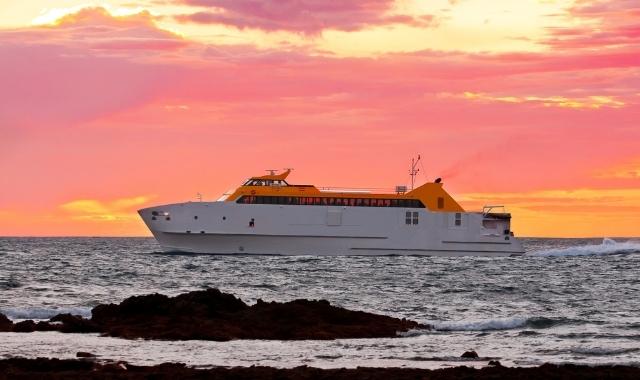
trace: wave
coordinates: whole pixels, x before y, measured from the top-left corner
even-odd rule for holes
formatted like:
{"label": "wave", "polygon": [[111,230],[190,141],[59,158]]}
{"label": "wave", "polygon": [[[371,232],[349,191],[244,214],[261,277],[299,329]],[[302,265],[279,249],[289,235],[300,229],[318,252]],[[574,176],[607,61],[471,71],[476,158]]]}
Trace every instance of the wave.
{"label": "wave", "polygon": [[598,356],[615,355],[619,355],[637,352],[640,351],[640,348],[635,347],[625,348],[615,348],[593,347],[575,347],[571,349],[570,348],[570,352],[583,355]]}
{"label": "wave", "polygon": [[79,315],[83,317],[91,317],[91,308],[76,307],[60,308],[43,308],[35,307],[33,308],[0,308],[0,313],[4,314],[8,317],[13,320],[31,319],[42,320],[49,319],[56,315],[60,314],[69,313],[75,315]]}
{"label": "wave", "polygon": [[466,321],[428,321],[424,323],[432,327],[430,330],[412,330],[398,334],[403,337],[409,337],[418,336],[431,331],[441,331],[445,332],[460,331],[485,331],[506,330],[527,328],[528,329],[543,329],[572,322],[562,318],[556,319],[541,317],[513,317],[511,318],[501,318],[484,320]]}
{"label": "wave", "polygon": [[624,254],[640,253],[640,242],[635,242],[631,241],[625,242],[616,242],[614,239],[604,238],[601,244],[580,246],[542,250],[527,253],[527,256],[550,257],[588,256],[600,256]]}
{"label": "wave", "polygon": [[507,330],[521,328],[525,328],[539,329],[548,328],[565,322],[565,319],[554,319],[543,317],[513,317],[511,318],[503,318],[473,321],[444,321],[431,323],[434,330],[441,331],[478,331]]}

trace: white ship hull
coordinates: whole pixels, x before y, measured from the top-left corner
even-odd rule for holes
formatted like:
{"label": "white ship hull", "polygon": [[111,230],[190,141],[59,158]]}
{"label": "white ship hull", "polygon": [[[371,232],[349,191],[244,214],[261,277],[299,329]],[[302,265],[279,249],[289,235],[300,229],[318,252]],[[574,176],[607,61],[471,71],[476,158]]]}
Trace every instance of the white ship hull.
{"label": "white ship hull", "polygon": [[432,212],[424,208],[275,205],[259,204],[238,204],[234,202],[188,202],[153,207],[139,210],[140,215],[164,250],[168,252],[178,252],[241,255],[412,255],[435,256],[507,256],[522,255],[524,251],[520,242],[510,234],[509,219],[495,219],[481,213]]}

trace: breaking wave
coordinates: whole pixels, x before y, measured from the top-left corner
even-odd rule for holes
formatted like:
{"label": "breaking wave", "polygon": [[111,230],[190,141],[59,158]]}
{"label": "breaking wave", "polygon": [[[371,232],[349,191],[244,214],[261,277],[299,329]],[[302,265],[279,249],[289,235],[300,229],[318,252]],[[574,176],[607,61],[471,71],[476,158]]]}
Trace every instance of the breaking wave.
{"label": "breaking wave", "polygon": [[566,322],[562,319],[553,319],[542,317],[513,317],[511,318],[504,318],[475,321],[457,321],[453,322],[449,321],[432,322],[433,329],[439,331],[478,331],[507,330],[527,327],[528,328],[539,329],[547,328]]}
{"label": "breaking wave", "polygon": [[526,328],[529,329],[544,329],[559,325],[575,322],[564,318],[555,319],[543,317],[514,317],[510,318],[501,318],[484,320],[468,321],[429,321],[425,323],[432,328],[429,330],[412,330],[398,334],[403,337],[410,337],[422,335],[431,331],[440,331],[444,332],[459,331],[483,331],[506,330]]}
{"label": "breaking wave", "polygon": [[588,245],[563,248],[559,248],[536,251],[528,253],[527,256],[552,257],[585,256],[599,256],[623,254],[640,253],[640,242],[635,242],[631,241],[625,242],[616,242],[614,239],[604,238],[601,244],[597,245]]}
{"label": "breaking wave", "polygon": [[91,317],[91,308],[73,307],[69,308],[4,308],[0,309],[0,313],[4,314],[9,318],[13,320],[31,319],[42,320],[49,319],[58,314],[69,313],[75,315],[79,315],[83,317]]}

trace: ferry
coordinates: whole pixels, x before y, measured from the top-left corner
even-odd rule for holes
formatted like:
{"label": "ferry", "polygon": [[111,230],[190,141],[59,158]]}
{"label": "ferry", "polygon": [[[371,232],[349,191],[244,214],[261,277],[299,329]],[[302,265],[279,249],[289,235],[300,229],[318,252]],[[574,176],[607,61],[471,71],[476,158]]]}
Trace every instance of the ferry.
{"label": "ferry", "polygon": [[[404,255],[435,256],[516,256],[524,254],[523,246],[510,229],[511,215],[501,206],[486,206],[482,211],[467,212],[446,192],[440,178],[410,190],[405,186],[396,186],[395,191],[377,193],[363,190],[318,188],[312,185],[290,184],[287,180],[292,170],[289,169],[279,174],[272,170],[270,174],[248,178],[241,186],[213,202],[198,201],[161,205],[142,209],[137,212],[165,252],[201,253],[235,255]],[[413,182],[417,171],[414,162],[410,174]]]}

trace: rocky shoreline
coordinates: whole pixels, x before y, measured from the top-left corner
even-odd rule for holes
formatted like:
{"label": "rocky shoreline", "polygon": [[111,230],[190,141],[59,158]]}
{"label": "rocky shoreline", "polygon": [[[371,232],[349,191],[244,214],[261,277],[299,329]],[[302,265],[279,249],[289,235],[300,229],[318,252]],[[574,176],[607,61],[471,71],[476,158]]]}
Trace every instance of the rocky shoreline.
{"label": "rocky shoreline", "polygon": [[128,379],[170,379],[183,378],[190,379],[202,378],[213,379],[252,379],[261,380],[278,379],[282,380],[313,379],[366,379],[370,380],[457,379],[557,379],[561,380],[578,379],[588,380],[605,379],[640,379],[640,368],[627,366],[589,366],[544,364],[538,367],[505,367],[497,365],[477,369],[464,366],[431,370],[411,368],[381,368],[361,367],[350,369],[323,369],[305,366],[286,369],[260,366],[244,367],[217,367],[205,369],[191,368],[179,363],[167,363],[154,366],[137,366],[122,362],[100,362],[90,359],[68,360],[40,358],[35,359],[12,358],[0,360],[0,380],[9,379]]}
{"label": "rocky shoreline", "polygon": [[108,336],[132,339],[188,340],[197,339],[202,340],[225,341],[236,339],[317,340],[360,338],[375,338],[396,337],[398,333],[416,329],[425,329],[430,327],[410,320],[345,309],[331,305],[326,300],[307,300],[301,299],[283,303],[258,300],[256,304],[250,306],[231,294],[223,293],[216,289],[198,290],[172,297],[156,294],[129,297],[119,304],[101,304],[92,309],[91,319],[69,314],[59,314],[47,321],[36,322],[31,320],[15,323],[0,313],[0,332],[58,331],[68,333],[98,333]]}

